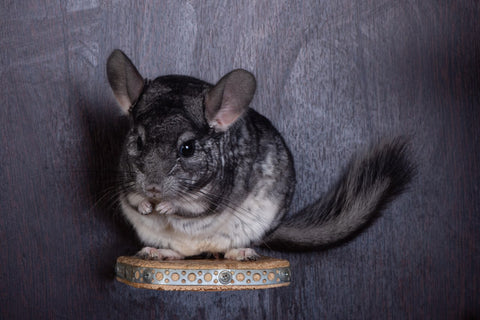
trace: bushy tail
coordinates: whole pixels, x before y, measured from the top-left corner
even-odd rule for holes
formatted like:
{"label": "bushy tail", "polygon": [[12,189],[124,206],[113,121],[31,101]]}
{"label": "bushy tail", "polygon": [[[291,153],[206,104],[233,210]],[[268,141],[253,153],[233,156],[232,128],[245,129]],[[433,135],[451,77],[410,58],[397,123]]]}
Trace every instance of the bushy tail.
{"label": "bushy tail", "polygon": [[405,138],[397,138],[388,142],[378,145],[362,157],[357,157],[352,160],[335,186],[327,193],[325,197],[308,206],[296,214],[284,220],[278,228],[264,239],[265,245],[270,248],[281,250],[304,250],[313,249],[330,245],[345,239],[359,231],[384,209],[389,202],[403,192],[415,174],[415,167],[409,159],[408,144]]}

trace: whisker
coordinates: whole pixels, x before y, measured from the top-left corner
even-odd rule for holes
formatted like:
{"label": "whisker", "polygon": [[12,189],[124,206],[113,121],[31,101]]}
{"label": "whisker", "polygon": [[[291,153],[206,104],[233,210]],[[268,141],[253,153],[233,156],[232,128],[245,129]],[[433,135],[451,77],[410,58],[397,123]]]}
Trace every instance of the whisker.
{"label": "whisker", "polygon": [[[242,207],[233,201],[229,199],[225,198],[220,198],[217,196],[206,192],[202,190],[197,190],[197,193],[201,195],[203,200],[205,200],[208,204],[216,206],[221,205],[229,209],[232,215],[236,217],[242,225],[244,229],[245,228],[252,232],[256,233],[260,232],[251,224],[260,220],[260,224],[264,225],[268,225],[268,224],[264,217],[258,215]],[[187,202],[189,199],[194,200],[192,194],[186,192],[181,190],[177,190],[177,194],[181,196]],[[209,211],[209,208],[204,209]],[[259,231],[263,232],[264,230]]]}
{"label": "whisker", "polygon": [[129,183],[121,183],[114,185],[105,188],[100,196],[90,208],[89,211],[97,207],[100,203],[105,202],[106,207],[109,208],[115,205],[119,205],[119,197],[122,193],[127,192],[130,188],[134,186],[134,181]]}

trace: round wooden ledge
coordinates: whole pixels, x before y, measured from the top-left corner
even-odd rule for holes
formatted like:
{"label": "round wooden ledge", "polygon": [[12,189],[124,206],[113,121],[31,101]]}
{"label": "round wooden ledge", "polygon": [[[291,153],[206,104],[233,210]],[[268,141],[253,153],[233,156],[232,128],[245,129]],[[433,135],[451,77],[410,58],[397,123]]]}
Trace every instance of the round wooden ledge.
{"label": "round wooden ledge", "polygon": [[117,260],[115,271],[117,280],[128,285],[138,288],[161,290],[200,291],[218,291],[263,289],[290,285],[290,263],[286,260],[262,257],[256,261],[240,261],[208,259],[161,261],[145,260],[135,257],[120,256]]}

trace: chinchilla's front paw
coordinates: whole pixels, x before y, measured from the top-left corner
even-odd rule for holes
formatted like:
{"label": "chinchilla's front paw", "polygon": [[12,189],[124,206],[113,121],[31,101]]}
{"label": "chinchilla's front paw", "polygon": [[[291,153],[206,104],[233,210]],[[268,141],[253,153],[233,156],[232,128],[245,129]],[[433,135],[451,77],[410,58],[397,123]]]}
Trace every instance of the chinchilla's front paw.
{"label": "chinchilla's front paw", "polygon": [[173,214],[175,209],[174,208],[169,202],[159,202],[155,207],[155,211],[161,214],[166,214],[164,215]]}
{"label": "chinchilla's front paw", "polygon": [[153,208],[152,209],[152,205],[148,200],[144,200],[140,202],[137,209],[142,215],[146,215],[151,213]]}

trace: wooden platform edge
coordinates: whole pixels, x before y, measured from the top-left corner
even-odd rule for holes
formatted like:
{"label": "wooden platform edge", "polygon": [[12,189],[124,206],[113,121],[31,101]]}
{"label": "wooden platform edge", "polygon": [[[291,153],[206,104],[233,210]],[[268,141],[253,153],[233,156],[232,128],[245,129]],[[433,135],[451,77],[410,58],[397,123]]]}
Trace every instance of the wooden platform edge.
{"label": "wooden platform edge", "polygon": [[289,286],[291,278],[289,261],[267,257],[262,257],[256,261],[240,261],[208,259],[161,261],[144,260],[137,257],[130,257],[120,256],[115,267],[116,279],[120,282],[136,288],[166,291],[222,291],[264,289]]}

